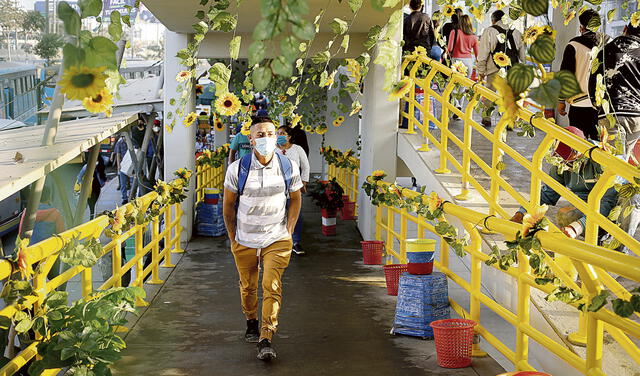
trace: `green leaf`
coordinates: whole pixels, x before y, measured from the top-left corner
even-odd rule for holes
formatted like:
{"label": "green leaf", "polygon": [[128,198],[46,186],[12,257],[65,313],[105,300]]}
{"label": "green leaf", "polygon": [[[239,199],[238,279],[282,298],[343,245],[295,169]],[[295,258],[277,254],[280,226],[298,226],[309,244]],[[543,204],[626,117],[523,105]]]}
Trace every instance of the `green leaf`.
{"label": "green leaf", "polygon": [[252,80],[254,87],[256,91],[261,91],[265,89],[271,81],[272,75],[271,70],[267,67],[262,67],[262,66],[255,69],[252,74]]}
{"label": "green leaf", "polygon": [[591,312],[595,312],[599,310],[606,305],[608,296],[611,294],[608,290],[603,290],[598,295],[593,298],[587,308],[587,310]]}
{"label": "green leaf", "polygon": [[261,40],[265,40],[269,39],[273,36],[274,28],[274,24],[267,19],[263,19],[255,27],[252,35],[254,40],[258,41]]}
{"label": "green leaf", "polygon": [[90,67],[98,67],[105,66],[110,69],[117,69],[117,63],[115,54],[118,48],[114,42],[107,38],[101,36],[93,37],[85,50],[85,58],[86,64]]}
{"label": "green leaf", "polygon": [[206,15],[204,11],[202,10],[198,10],[196,13],[195,17],[200,20],[204,20],[204,19]]}
{"label": "green leaf", "polygon": [[274,73],[280,76],[286,77],[290,77],[292,74],[293,68],[291,63],[286,60],[284,56],[279,56],[273,60],[271,64],[271,68]]}
{"label": "green leaf", "polygon": [[81,11],[81,18],[94,17],[99,16],[102,10],[103,5],[101,0],[79,0],[78,5]]}
{"label": "green leaf", "polygon": [[294,35],[298,38],[302,40],[311,40],[315,35],[315,29],[313,24],[304,19],[300,19],[297,24],[292,25],[292,31]]}
{"label": "green leaf", "polygon": [[81,28],[81,20],[80,15],[65,1],[61,1],[63,2],[58,3],[57,11],[58,13],[58,17],[63,21],[66,34],[78,36]]}
{"label": "green leaf", "polygon": [[233,37],[229,44],[229,49],[230,57],[235,60],[238,59],[240,49],[241,41],[241,36],[237,36]]}
{"label": "green leaf", "polygon": [[21,333],[25,333],[31,329],[33,321],[29,318],[27,318],[18,322],[15,327],[16,332]]}
{"label": "green leaf", "polygon": [[561,85],[559,81],[555,79],[553,79],[541,85],[540,86],[531,90],[531,98],[539,104],[548,107],[553,108],[557,103],[561,88]]}
{"label": "green leaf", "polygon": [[231,75],[231,70],[224,63],[218,62],[213,65],[209,70],[209,79],[215,83],[216,89],[216,95],[218,96],[228,92],[228,83],[230,79]]}
{"label": "green leaf", "polygon": [[130,15],[126,14],[128,15],[122,15],[122,22],[125,24],[129,27],[131,27],[130,16]]}
{"label": "green leaf", "polygon": [[349,0],[348,3],[349,6],[352,12],[355,13],[361,8],[363,1],[361,0]]}
{"label": "green leaf", "polygon": [[235,29],[237,24],[237,20],[235,16],[225,11],[223,11],[218,13],[212,21],[212,30],[219,30],[225,32],[230,32]]}
{"label": "green leaf", "polygon": [[350,37],[348,34],[344,36],[341,44],[341,48],[343,49],[345,53],[347,53],[349,46]]}
{"label": "green leaf", "polygon": [[63,48],[64,61],[65,69],[75,65],[80,65],[84,63],[85,57],[85,53],[83,49],[75,46],[74,44],[66,43]]}
{"label": "green leaf", "polygon": [[115,41],[119,41],[122,37],[123,32],[122,25],[119,23],[110,23],[108,27],[108,32],[111,37],[111,39]]}
{"label": "green leaf", "polygon": [[347,22],[339,18],[334,18],[330,24],[330,26],[334,34],[335,34],[341,35],[347,32],[349,26]]}
{"label": "green leaf", "polygon": [[253,66],[260,63],[264,58],[266,54],[266,47],[264,42],[256,40],[249,46],[248,51],[248,56],[249,66]]}
{"label": "green leaf", "polygon": [[65,360],[75,356],[76,350],[76,348],[74,347],[66,347],[61,350],[61,356],[60,358],[61,360]]}
{"label": "green leaf", "polygon": [[314,64],[320,64],[328,62],[331,56],[329,51],[321,51],[323,52],[319,52],[313,56],[312,56],[311,60],[312,60]]}
{"label": "green leaf", "polygon": [[616,8],[609,10],[607,13],[607,20],[608,22],[612,22],[615,17],[617,10],[617,8]]}
{"label": "green leaf", "polygon": [[614,312],[618,315],[625,318],[631,316],[634,312],[634,308],[632,303],[618,298],[619,299],[614,299],[612,302],[612,307]]}
{"label": "green leaf", "polygon": [[281,52],[283,57],[289,62],[295,61],[299,54],[299,42],[294,36],[290,35],[291,36],[284,37],[281,41]]}

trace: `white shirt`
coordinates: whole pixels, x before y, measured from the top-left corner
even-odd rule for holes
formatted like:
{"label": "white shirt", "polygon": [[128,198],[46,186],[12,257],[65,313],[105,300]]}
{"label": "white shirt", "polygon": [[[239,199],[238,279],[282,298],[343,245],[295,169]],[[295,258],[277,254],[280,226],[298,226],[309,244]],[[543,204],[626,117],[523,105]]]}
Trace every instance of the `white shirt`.
{"label": "white shirt", "polygon": [[[243,194],[239,198],[236,221],[236,241],[241,245],[252,248],[264,248],[279,240],[288,239],[290,235],[287,230],[287,197],[285,191],[285,183],[277,156],[273,157],[271,161],[264,167],[252,153],[252,161]],[[238,176],[240,159],[228,166],[225,178],[224,188],[236,193],[238,192]],[[297,163],[292,160],[292,172],[290,192],[296,192],[302,188],[302,184]]]}
{"label": "white shirt", "polygon": [[289,149],[282,149],[278,148],[277,151],[278,153],[286,156],[300,167],[300,174],[302,182],[309,182],[310,168],[308,158],[304,150],[301,146],[292,143]]}

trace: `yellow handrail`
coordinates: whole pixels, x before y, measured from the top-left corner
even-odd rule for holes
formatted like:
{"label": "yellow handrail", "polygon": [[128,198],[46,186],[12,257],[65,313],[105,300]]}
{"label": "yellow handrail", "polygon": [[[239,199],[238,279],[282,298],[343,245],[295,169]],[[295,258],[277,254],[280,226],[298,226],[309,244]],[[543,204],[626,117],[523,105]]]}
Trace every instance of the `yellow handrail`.
{"label": "yellow handrail", "polygon": [[[589,375],[604,375],[602,360],[603,354],[603,334],[606,330],[636,364],[640,364],[640,349],[628,336],[640,338],[640,324],[628,318],[622,318],[605,307],[596,312],[586,312],[586,354],[584,358],[567,348],[564,344],[556,342],[533,326],[529,310],[530,291],[533,287],[549,295],[555,286],[537,284],[526,255],[520,251],[517,265],[504,271],[494,264],[492,268],[512,277],[517,283],[517,310],[513,312],[482,292],[481,285],[484,262],[490,258],[482,249],[483,242],[478,227],[501,234],[507,239],[512,239],[521,228],[518,224],[445,201],[442,208],[449,219],[459,221],[470,236],[470,243],[465,249],[471,257],[469,282],[450,268],[449,246],[441,237],[440,257],[433,264],[453,281],[470,294],[470,310],[466,311],[461,304],[450,298],[452,308],[462,316],[471,318],[480,324],[480,307],[484,304],[516,329],[516,349],[511,349],[481,324],[476,327],[477,332],[514,364],[517,370],[532,370],[528,357],[529,338],[533,340],[584,374]],[[569,238],[558,232],[540,231],[535,234],[545,250],[571,258],[575,263],[588,300],[597,295],[600,289],[599,277],[593,270],[603,269],[640,283],[640,259],[581,241]],[[402,262],[406,262],[405,244],[410,226],[417,229],[417,238],[426,238],[425,231],[439,237],[432,223],[421,217],[402,209],[381,204],[376,210],[376,239],[385,241],[386,252]],[[550,265],[556,276],[569,288],[578,288],[575,280],[560,271],[549,256],[545,261]],[[425,203],[428,196],[406,189],[400,189],[402,196],[410,198],[421,197]],[[377,182],[381,189],[388,190],[389,183]],[[481,355],[478,345],[474,345],[474,354]]]}
{"label": "yellow handrail", "polygon": [[[59,256],[59,252],[67,242],[76,237],[81,239],[98,238],[109,225],[109,218],[104,214],[90,221],[28,247],[24,251],[28,256],[28,262],[34,267],[33,284],[37,297],[29,298],[37,307],[53,290],[80,274],[82,295],[85,299],[94,291],[107,289],[113,287],[121,287],[121,279],[126,272],[134,269],[137,277],[129,285],[140,287],[146,284],[162,284],[163,282],[159,277],[159,267],[172,268],[171,253],[183,253],[180,242],[182,228],[180,224],[183,212],[179,203],[164,206],[158,215],[151,218],[149,223],[136,225],[119,235],[115,235],[103,248],[103,257],[110,257],[112,262],[112,274],[97,290],[93,288],[92,268],[77,266],[72,267],[51,280],[47,280],[47,276]],[[12,375],[37,355],[36,341],[22,351],[0,369],[0,376]],[[135,241],[135,256],[122,266],[121,245],[132,236]],[[0,278],[4,281],[13,274],[17,272],[8,260],[0,260]],[[141,210],[145,210],[159,196],[155,191],[138,198]],[[16,312],[16,307],[12,305],[0,310],[0,316],[12,317]],[[144,244],[144,235],[148,230],[152,236],[148,244]],[[151,260],[150,264],[144,268],[143,258],[150,254]],[[140,306],[147,306],[147,302],[141,300],[136,303]],[[57,374],[56,370],[48,370],[43,374]],[[163,239],[165,247],[160,251],[160,243]],[[129,202],[124,208],[131,209],[133,204]],[[165,229],[160,230],[160,224],[163,220]],[[148,275],[152,275],[149,281],[143,282]]]}
{"label": "yellow handrail", "polygon": [[[335,178],[338,183],[344,190],[345,194],[349,196],[349,200],[356,203],[355,213],[357,216],[358,204],[357,206],[359,188],[358,184],[359,168],[355,168],[339,167],[334,164],[328,164],[328,171],[327,175],[330,180]],[[359,160],[354,157],[348,157],[352,165],[359,166]]]}

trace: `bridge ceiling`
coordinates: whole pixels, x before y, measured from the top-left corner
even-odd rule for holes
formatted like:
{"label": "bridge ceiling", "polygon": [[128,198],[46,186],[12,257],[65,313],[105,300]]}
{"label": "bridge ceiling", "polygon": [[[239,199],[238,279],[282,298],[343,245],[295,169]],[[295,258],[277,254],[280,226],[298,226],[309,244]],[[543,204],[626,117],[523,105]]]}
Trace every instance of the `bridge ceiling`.
{"label": "bridge ceiling", "polygon": [[[192,26],[196,21],[195,14],[199,9],[206,10],[200,4],[200,0],[142,0],[146,7],[170,30],[175,32],[192,33]],[[327,8],[320,32],[330,32],[327,20],[331,20],[336,17],[349,21],[353,18],[353,14],[349,8],[347,0],[338,1],[334,0],[308,0],[310,11],[306,18],[311,22],[321,10]],[[371,7],[368,1],[364,1],[351,28],[350,33],[366,33],[372,25],[385,25],[392,10],[387,9],[383,12],[375,10]],[[244,33],[250,33],[261,19],[260,10],[260,0],[243,0],[239,14],[237,32]],[[232,1],[228,11],[235,14],[237,9],[236,2]]]}

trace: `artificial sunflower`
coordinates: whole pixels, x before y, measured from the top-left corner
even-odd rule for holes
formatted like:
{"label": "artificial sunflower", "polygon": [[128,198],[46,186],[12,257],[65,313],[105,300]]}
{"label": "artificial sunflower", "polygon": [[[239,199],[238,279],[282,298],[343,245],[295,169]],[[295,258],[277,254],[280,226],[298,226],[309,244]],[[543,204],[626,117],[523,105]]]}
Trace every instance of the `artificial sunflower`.
{"label": "artificial sunflower", "polygon": [[92,97],[87,97],[83,99],[83,105],[88,112],[95,113],[105,113],[110,110],[113,102],[111,93],[105,88],[101,90],[98,94]]}
{"label": "artificial sunflower", "polygon": [[533,43],[541,33],[542,31],[540,27],[536,26],[531,26],[524,31],[523,36],[523,41],[527,44],[529,45]]}
{"label": "artificial sunflower", "polygon": [[633,27],[636,28],[640,26],[640,11],[636,11],[631,15],[630,22]]}
{"label": "artificial sunflower", "polygon": [[428,197],[428,210],[432,213],[434,212],[442,205],[443,201],[438,195],[436,192],[431,192]]}
{"label": "artificial sunflower", "polygon": [[230,92],[221,95],[216,99],[215,104],[216,111],[222,115],[231,116],[235,115],[240,109],[241,105],[239,100],[236,95]]}
{"label": "artificial sunflower", "polygon": [[302,118],[302,115],[299,115],[294,113],[292,116],[291,123],[291,128],[295,128],[300,122]]}
{"label": "artificial sunflower", "polygon": [[427,55],[427,51],[426,51],[425,47],[421,46],[417,46],[412,53],[412,55],[418,56],[421,55],[425,56]]}
{"label": "artificial sunflower", "polygon": [[455,11],[454,7],[448,4],[444,6],[443,12],[444,16],[449,17],[451,17],[455,12]]}
{"label": "artificial sunflower", "polygon": [[456,61],[451,65],[452,70],[466,76],[468,74],[468,70],[467,66],[462,63],[460,60]]}
{"label": "artificial sunflower", "polygon": [[197,116],[195,112],[192,112],[188,114],[183,121],[183,124],[187,127],[191,126],[195,121],[197,118]]}
{"label": "artificial sunflower", "polygon": [[405,76],[405,77],[393,85],[392,91],[389,95],[387,99],[391,101],[399,99],[407,94],[410,90],[412,86],[412,79]]}
{"label": "artificial sunflower", "polygon": [[385,171],[381,170],[374,170],[372,173],[372,178],[373,176],[374,180],[382,180],[387,175]]}
{"label": "artificial sunflower", "polygon": [[176,77],[176,81],[181,83],[186,81],[191,78],[192,74],[191,71],[180,71],[177,75]]}
{"label": "artificial sunflower", "polygon": [[250,134],[251,121],[246,121],[248,122],[244,122],[241,129],[241,134],[246,136]]}
{"label": "artificial sunflower", "polygon": [[339,127],[342,125],[342,122],[340,122],[336,119],[335,119],[332,124],[334,125],[332,126]]}
{"label": "artificial sunflower", "polygon": [[95,97],[106,85],[105,81],[107,77],[104,73],[105,67],[91,68],[84,66],[72,66],[64,71],[63,75],[59,82],[61,92],[66,95],[66,97],[72,100],[83,100],[88,97]]}
{"label": "artificial sunflower", "polygon": [[506,67],[511,65],[511,63],[510,59],[505,53],[501,52],[498,52],[493,55],[493,60],[495,64],[499,67]]}
{"label": "artificial sunflower", "polygon": [[321,124],[315,128],[315,133],[321,135],[325,134],[328,130],[327,126],[325,124]]}
{"label": "artificial sunflower", "polygon": [[195,88],[195,92],[196,96],[202,95],[203,93],[203,85],[196,85]]}
{"label": "artificial sunflower", "polygon": [[338,121],[342,123],[343,121],[344,123],[345,117],[343,116],[339,116],[335,119]]}
{"label": "artificial sunflower", "polygon": [[508,83],[506,79],[498,75],[494,78],[493,86],[495,87],[498,94],[498,98],[495,103],[498,104],[499,111],[503,113],[503,115],[506,120],[508,125],[512,127],[516,120],[519,107],[518,103],[512,88]]}
{"label": "artificial sunflower", "polygon": [[576,15],[576,14],[575,10],[573,10],[567,14],[564,19],[564,24],[565,26],[569,24],[573,19]]}
{"label": "artificial sunflower", "polygon": [[310,125],[308,125],[304,127],[305,132],[309,132],[309,133],[313,132],[313,127]]}
{"label": "artificial sunflower", "polygon": [[477,20],[479,22],[481,22],[483,19],[484,15],[480,8],[477,7],[473,5],[472,4],[469,8],[469,13],[473,15]]}
{"label": "artificial sunflower", "polygon": [[521,232],[523,237],[527,235],[531,229],[533,229],[540,224],[542,225],[544,229],[548,228],[548,225],[545,226],[543,222],[546,213],[548,209],[548,205],[541,205],[536,208],[532,214],[528,213],[524,215],[523,219]]}
{"label": "artificial sunflower", "polygon": [[217,131],[222,131],[226,128],[224,128],[224,124],[221,119],[217,118],[214,122],[214,129]]}

